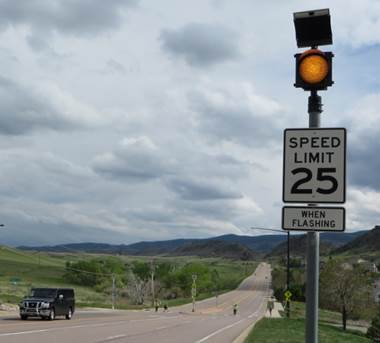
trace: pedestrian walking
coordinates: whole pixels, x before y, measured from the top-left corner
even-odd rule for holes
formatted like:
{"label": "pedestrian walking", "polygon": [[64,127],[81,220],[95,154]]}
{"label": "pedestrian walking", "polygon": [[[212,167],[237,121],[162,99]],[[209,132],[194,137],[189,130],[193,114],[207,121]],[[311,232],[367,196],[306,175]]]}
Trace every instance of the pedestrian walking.
{"label": "pedestrian walking", "polygon": [[269,310],[270,316],[271,318],[272,314],[272,310],[274,309],[274,302],[272,297],[268,302],[267,305],[267,309]]}
{"label": "pedestrian walking", "polygon": [[238,311],[238,305],[236,304],[234,304],[233,309],[233,314],[236,315]]}
{"label": "pedestrian walking", "polygon": [[155,302],[155,312],[158,312],[159,307],[160,303],[157,299]]}

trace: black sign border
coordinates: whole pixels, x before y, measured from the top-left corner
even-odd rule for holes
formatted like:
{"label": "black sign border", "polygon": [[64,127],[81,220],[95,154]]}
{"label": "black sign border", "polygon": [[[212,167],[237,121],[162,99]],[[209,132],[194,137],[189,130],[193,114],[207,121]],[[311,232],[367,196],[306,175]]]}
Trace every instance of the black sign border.
{"label": "black sign border", "polygon": [[[283,176],[282,195],[282,199],[284,203],[291,203],[312,204],[320,204],[318,203],[327,204],[344,204],[346,201],[346,178],[347,150],[347,132],[346,128],[338,127],[328,127],[324,128],[288,128],[284,130],[283,137]],[[300,201],[286,200],[285,197],[285,157],[286,159],[285,153],[286,151],[285,146],[286,142],[285,140],[287,131],[314,130],[312,131],[320,130],[318,131],[327,130],[344,130],[344,164],[343,197],[343,201]]]}
{"label": "black sign border", "polygon": [[[282,209],[282,213],[281,226],[282,230],[287,231],[308,232],[345,232],[346,226],[346,210],[344,207],[332,206],[310,207],[312,206],[283,206]],[[284,228],[284,213],[286,208],[305,209],[323,209],[321,210],[328,209],[336,209],[343,210],[343,229],[341,230],[326,230],[322,229],[308,230],[297,229],[291,228],[293,229],[288,229]]]}

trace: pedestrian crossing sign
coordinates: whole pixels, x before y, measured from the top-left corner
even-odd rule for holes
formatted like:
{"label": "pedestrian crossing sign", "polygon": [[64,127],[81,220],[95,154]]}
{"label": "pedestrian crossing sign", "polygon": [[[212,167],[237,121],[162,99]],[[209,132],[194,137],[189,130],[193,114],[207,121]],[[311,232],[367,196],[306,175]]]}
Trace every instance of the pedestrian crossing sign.
{"label": "pedestrian crossing sign", "polygon": [[285,298],[286,301],[290,301],[292,294],[288,289],[284,294]]}

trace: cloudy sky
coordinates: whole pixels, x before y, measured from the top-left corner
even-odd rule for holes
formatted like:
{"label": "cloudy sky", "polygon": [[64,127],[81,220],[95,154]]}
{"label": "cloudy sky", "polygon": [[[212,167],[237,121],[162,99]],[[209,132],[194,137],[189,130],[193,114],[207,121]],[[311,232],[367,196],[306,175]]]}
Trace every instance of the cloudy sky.
{"label": "cloudy sky", "polygon": [[296,47],[292,12],[330,7],[334,45],[325,49],[334,51],[334,86],[323,94],[322,126],[343,126],[348,128],[348,178],[347,231],[369,229],[380,222],[380,127],[379,123],[380,81],[380,3],[375,0],[298,1],[196,0],[190,2],[167,0],[0,0],[0,219],[6,226],[2,229],[0,242],[13,245],[23,244],[34,245],[89,241],[119,243],[187,237],[208,237],[227,233],[244,234],[263,234],[250,231],[248,227],[280,228],[282,200],[282,132],[285,127],[307,127],[307,94],[294,87],[294,53],[300,52]]}

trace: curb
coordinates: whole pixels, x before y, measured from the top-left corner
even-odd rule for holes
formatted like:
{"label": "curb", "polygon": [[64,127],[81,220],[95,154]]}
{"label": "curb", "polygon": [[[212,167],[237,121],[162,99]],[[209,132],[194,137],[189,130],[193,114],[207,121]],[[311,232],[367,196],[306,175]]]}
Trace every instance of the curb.
{"label": "curb", "polygon": [[257,320],[252,323],[236,338],[235,339],[232,343],[244,343],[244,342],[248,336],[250,332],[253,328],[257,322],[259,320]]}

